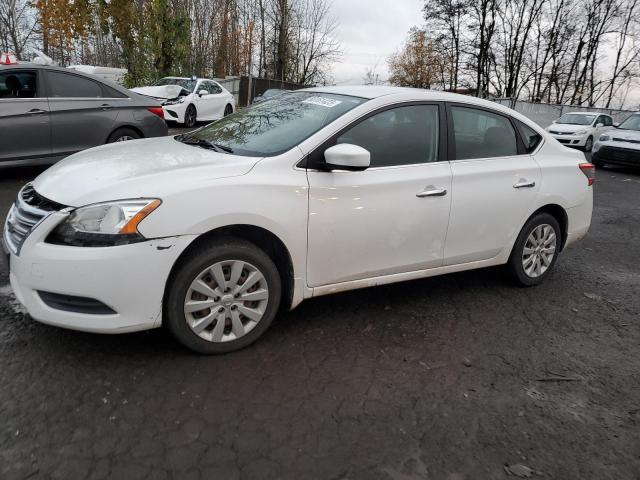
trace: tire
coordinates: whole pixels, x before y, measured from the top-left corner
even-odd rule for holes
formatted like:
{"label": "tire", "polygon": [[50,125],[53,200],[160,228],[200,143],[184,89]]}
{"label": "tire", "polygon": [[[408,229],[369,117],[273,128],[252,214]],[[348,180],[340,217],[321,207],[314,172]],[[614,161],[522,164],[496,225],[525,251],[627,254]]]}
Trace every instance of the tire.
{"label": "tire", "polygon": [[195,126],[197,122],[197,112],[196,107],[192,104],[190,104],[187,108],[185,112],[184,123],[185,127],[190,128],[196,127]]}
{"label": "tire", "polygon": [[[562,235],[560,227],[555,217],[547,213],[538,213],[528,220],[522,229],[515,243],[507,265],[507,270],[514,281],[521,286],[532,286],[541,284],[551,272],[557,260],[562,242]],[[553,255],[549,260],[549,246],[535,254],[537,245],[530,243],[535,231],[538,237],[548,241],[553,233],[555,240],[548,245],[553,247]],[[525,259],[525,245],[528,250],[534,248],[534,253],[529,253]],[[535,260],[536,256],[540,259],[539,263]],[[529,257],[535,257],[532,262]],[[537,272],[537,265],[541,266]],[[548,264],[544,263],[546,257]]]}
{"label": "tire", "polygon": [[586,152],[591,152],[591,151],[593,147],[593,137],[591,136],[589,136],[587,140],[583,149]]}
{"label": "tire", "polygon": [[[267,254],[253,244],[243,240],[229,237],[195,248],[179,263],[168,284],[165,294],[163,323],[177,340],[189,349],[202,354],[221,354],[241,349],[253,343],[267,330],[278,311],[281,297],[281,279],[275,264]],[[240,292],[247,281],[253,281],[241,295],[261,300],[252,301],[233,296],[238,288]],[[229,292],[219,288],[221,282],[216,282],[216,276],[222,274]],[[228,284],[233,280],[234,270],[240,270],[235,283]],[[198,309],[188,312],[187,303]],[[192,302],[204,302],[202,306]],[[262,312],[258,319],[256,312]],[[255,318],[246,317],[245,313]],[[194,284],[199,291],[194,290]]]}
{"label": "tire", "polygon": [[138,139],[143,137],[136,131],[132,129],[128,128],[119,128],[110,134],[108,138],[106,143],[112,143]]}
{"label": "tire", "polygon": [[225,106],[224,115],[225,117],[233,113],[233,108],[230,103]]}

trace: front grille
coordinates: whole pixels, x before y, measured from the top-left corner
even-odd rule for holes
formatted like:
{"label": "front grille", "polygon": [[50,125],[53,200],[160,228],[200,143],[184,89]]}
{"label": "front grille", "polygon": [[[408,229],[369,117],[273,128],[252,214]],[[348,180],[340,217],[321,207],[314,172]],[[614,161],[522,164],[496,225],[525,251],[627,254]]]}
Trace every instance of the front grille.
{"label": "front grille", "polygon": [[554,131],[550,130],[552,131],[548,132],[554,135],[560,135],[558,136],[565,135],[572,135],[575,133],[569,132],[564,132]]}
{"label": "front grille", "polygon": [[567,139],[558,139],[559,142],[563,144],[570,144],[571,142],[571,140]]}
{"label": "front grille", "polygon": [[640,166],[640,150],[627,149],[615,147],[603,146],[598,150],[597,155],[598,160],[605,161],[609,161],[612,163],[631,166]]}
{"label": "front grille", "polygon": [[29,183],[19,193],[14,204],[9,212],[5,225],[3,238],[6,245],[10,251],[18,256],[22,246],[29,235],[38,224],[50,214],[66,207],[55,202],[49,200],[37,193]]}

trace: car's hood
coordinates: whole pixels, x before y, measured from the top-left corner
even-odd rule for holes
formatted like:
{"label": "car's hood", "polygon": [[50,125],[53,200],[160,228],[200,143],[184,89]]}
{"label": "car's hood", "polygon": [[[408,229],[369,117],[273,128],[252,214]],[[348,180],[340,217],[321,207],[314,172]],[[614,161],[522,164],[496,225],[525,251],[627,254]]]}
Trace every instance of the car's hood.
{"label": "car's hood", "polygon": [[248,173],[261,158],[232,155],[183,144],[171,137],[163,137],[117,143],[93,148],[70,156],[51,167],[34,180],[33,185],[36,191],[44,197],[61,204],[75,207],[105,201],[146,197],[158,197],[208,184],[217,179],[238,176]]}
{"label": "car's hood", "polygon": [[551,124],[548,128],[548,130],[558,132],[567,133],[571,133],[583,130],[587,130],[593,128],[589,125],[582,125],[562,124],[557,123]]}
{"label": "car's hood", "polygon": [[131,89],[132,91],[143,95],[152,97],[156,98],[171,99],[178,97],[178,96],[187,94],[188,92],[178,85],[167,85],[163,86],[153,86],[133,88]]}
{"label": "car's hood", "polygon": [[640,141],[640,131],[632,130],[628,130],[616,128],[613,128],[605,132],[613,138],[614,138],[618,141],[626,141],[628,140],[634,142]]}

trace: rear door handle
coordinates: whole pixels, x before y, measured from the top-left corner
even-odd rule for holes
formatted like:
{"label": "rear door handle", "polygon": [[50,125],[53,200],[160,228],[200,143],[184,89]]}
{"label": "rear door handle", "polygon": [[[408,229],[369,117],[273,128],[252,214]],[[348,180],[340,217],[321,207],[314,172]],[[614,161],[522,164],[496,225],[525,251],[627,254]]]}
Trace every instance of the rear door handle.
{"label": "rear door handle", "polygon": [[46,110],[34,108],[28,111],[27,114],[31,115],[47,113],[47,111]]}
{"label": "rear door handle", "polygon": [[536,185],[535,181],[531,181],[531,182],[525,179],[522,179],[512,186],[516,189],[525,188],[532,188]]}
{"label": "rear door handle", "polygon": [[103,110],[107,110],[113,108],[112,105],[106,104],[102,104],[100,108]]}
{"label": "rear door handle", "polygon": [[428,186],[425,190],[421,192],[416,194],[416,197],[421,198],[425,197],[442,196],[446,195],[447,191],[446,189],[433,187],[434,186]]}

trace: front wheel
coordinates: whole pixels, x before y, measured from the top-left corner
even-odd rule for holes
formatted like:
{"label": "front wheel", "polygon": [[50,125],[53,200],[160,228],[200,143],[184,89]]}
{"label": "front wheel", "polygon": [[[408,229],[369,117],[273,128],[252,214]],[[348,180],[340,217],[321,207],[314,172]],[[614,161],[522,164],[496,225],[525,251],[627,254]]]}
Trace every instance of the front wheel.
{"label": "front wheel", "polygon": [[593,137],[589,136],[585,143],[584,150],[586,152],[591,152],[593,147]]}
{"label": "front wheel", "polygon": [[224,114],[225,117],[233,113],[233,107],[229,104],[228,103],[225,107]]}
{"label": "front wheel", "polygon": [[253,244],[240,239],[228,238],[195,249],[181,262],[167,287],[164,309],[164,323],[175,338],[186,347],[201,354],[216,354],[229,352],[243,348],[255,341],[268,329],[278,310],[281,296],[281,282],[277,268],[269,256]]}
{"label": "front wheel", "polygon": [[519,284],[523,286],[533,286],[542,283],[554,267],[560,249],[562,234],[557,220],[551,215],[547,213],[539,213],[534,216],[525,224],[518,237],[513,248],[507,267],[512,278]]}
{"label": "front wheel", "polygon": [[196,127],[195,126],[197,121],[197,111],[194,105],[190,104],[187,108],[185,112],[184,123],[185,127],[190,128]]}

